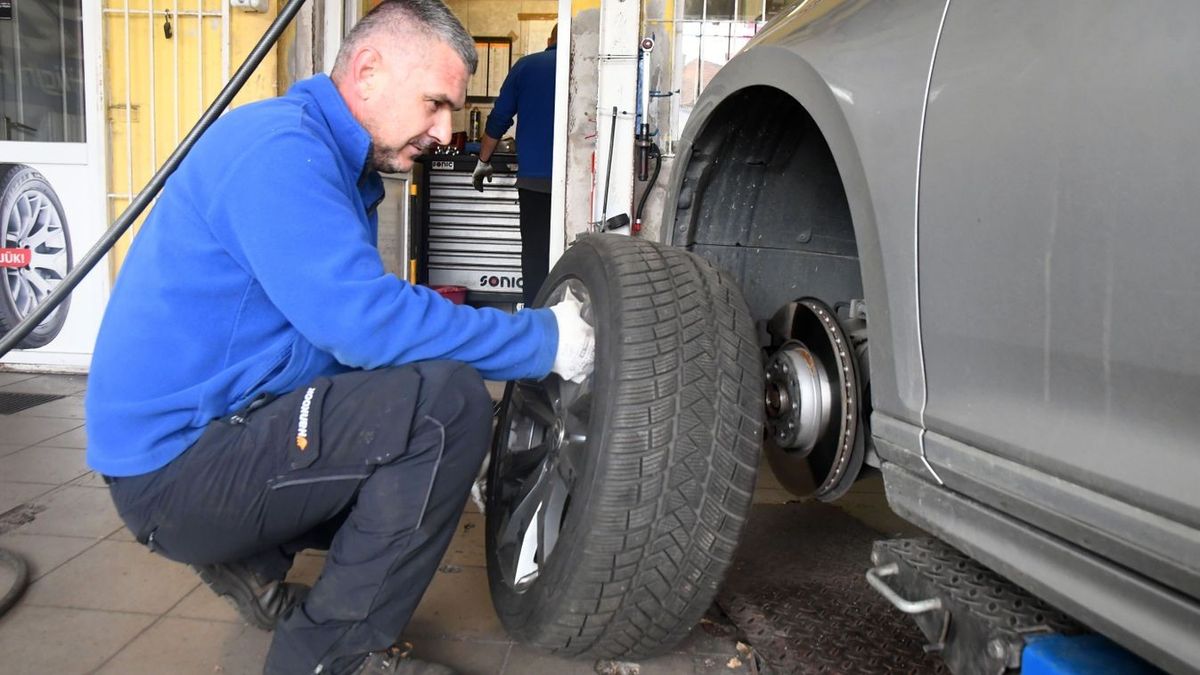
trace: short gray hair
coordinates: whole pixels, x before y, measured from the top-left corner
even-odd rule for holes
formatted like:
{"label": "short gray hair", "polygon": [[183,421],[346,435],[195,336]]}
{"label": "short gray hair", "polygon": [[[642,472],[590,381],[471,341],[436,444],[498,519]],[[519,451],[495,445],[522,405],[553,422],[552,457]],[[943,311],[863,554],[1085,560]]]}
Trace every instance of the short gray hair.
{"label": "short gray hair", "polygon": [[456,51],[471,74],[475,72],[478,60],[474,40],[465,29],[461,23],[441,0],[385,0],[361,18],[345,38],[338,52],[332,73],[337,74],[346,68],[353,53],[366,39],[378,34],[398,35],[407,32],[414,32],[428,38],[442,41]]}

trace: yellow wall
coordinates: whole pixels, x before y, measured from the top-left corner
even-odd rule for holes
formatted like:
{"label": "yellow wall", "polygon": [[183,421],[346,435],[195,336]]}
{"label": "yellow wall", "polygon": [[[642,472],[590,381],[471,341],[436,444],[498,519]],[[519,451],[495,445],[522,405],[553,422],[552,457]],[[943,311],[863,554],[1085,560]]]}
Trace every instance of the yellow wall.
{"label": "yellow wall", "polygon": [[[105,100],[107,109],[109,220],[116,219],[188,132],[266,30],[278,10],[278,0],[271,0],[268,13],[251,13],[228,8],[228,0],[103,0],[105,55]],[[271,51],[232,103],[232,106],[277,95],[276,50]],[[142,219],[114,248],[112,269],[114,276]],[[229,12],[229,74],[222,68],[223,21],[221,11]],[[165,26],[169,17],[172,36],[167,37]]]}

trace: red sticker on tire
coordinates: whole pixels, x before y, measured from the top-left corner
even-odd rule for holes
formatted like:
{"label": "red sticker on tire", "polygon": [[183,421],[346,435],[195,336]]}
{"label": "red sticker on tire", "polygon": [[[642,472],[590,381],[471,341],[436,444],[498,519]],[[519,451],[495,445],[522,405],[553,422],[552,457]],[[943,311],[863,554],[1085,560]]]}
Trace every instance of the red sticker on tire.
{"label": "red sticker on tire", "polygon": [[27,248],[0,248],[0,268],[26,268],[30,266],[32,255],[31,249]]}

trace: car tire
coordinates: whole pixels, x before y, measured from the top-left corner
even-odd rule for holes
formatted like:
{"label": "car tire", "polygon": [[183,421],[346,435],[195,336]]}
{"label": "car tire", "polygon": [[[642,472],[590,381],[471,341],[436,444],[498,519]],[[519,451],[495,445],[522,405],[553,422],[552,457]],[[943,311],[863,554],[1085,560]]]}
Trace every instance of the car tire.
{"label": "car tire", "polygon": [[[750,510],[762,438],[763,419],[761,354],[747,306],[732,279],[699,257],[679,249],[620,235],[587,235],[576,242],[557,263],[538,294],[537,306],[553,306],[568,288],[584,302],[583,316],[596,328],[596,368],[582,385],[564,381],[553,373],[541,381],[509,383],[501,408],[491,460],[486,501],[487,562],[492,600],[503,626],[518,640],[565,655],[639,660],[666,651],[684,638],[709,607],[728,568]],[[521,553],[528,559],[521,575]]]}
{"label": "car tire", "polygon": [[[27,269],[0,268],[0,334],[6,334],[30,314],[63,279],[73,266],[69,232],[64,210],[57,195],[45,177],[32,167],[20,164],[0,164],[0,226],[3,232],[3,248],[33,248],[33,261]],[[60,332],[65,322],[69,304],[69,296],[16,346],[23,349],[42,347],[50,343]],[[31,245],[31,234],[36,243]]]}

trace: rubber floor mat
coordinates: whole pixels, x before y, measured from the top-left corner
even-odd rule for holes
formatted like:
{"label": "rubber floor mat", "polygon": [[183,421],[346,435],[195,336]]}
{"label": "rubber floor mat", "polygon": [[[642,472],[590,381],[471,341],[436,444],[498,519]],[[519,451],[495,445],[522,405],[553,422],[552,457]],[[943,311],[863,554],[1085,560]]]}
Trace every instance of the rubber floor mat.
{"label": "rubber floor mat", "polygon": [[0,392],[0,415],[9,415],[52,401],[64,398],[64,395],[54,394],[11,392]]}
{"label": "rubber floor mat", "polygon": [[924,653],[925,641],[917,625],[877,594],[865,581],[873,541],[884,537],[835,507],[816,502],[755,505],[732,568],[716,602],[774,674],[832,674],[949,673],[938,656]]}

